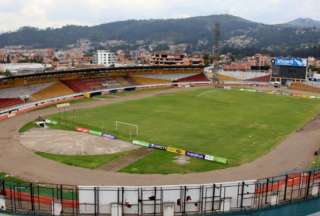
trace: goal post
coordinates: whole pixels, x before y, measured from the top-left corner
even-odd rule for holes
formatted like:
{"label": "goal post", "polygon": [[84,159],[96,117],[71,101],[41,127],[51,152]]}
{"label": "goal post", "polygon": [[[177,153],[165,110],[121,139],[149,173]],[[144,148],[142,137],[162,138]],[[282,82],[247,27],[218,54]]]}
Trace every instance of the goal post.
{"label": "goal post", "polygon": [[134,135],[135,137],[139,136],[139,125],[127,122],[117,121],[115,121],[115,130],[119,132],[121,132],[119,131],[125,129],[125,132],[123,132],[128,134],[125,134],[130,136],[130,140]]}

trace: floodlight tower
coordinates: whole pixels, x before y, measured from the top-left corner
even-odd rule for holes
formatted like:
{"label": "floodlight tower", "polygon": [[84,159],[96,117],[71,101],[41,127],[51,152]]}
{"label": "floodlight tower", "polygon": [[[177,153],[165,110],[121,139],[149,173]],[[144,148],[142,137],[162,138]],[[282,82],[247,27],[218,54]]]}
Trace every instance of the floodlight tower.
{"label": "floodlight tower", "polygon": [[214,61],[218,61],[220,56],[219,57],[219,52],[221,36],[221,28],[219,23],[215,23],[213,27],[213,47],[212,54]]}

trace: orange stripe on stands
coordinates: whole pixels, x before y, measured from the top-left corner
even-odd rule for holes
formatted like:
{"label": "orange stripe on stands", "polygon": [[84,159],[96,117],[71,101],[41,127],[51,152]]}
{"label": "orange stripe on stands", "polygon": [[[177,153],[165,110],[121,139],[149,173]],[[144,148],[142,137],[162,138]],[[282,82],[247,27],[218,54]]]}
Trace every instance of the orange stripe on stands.
{"label": "orange stripe on stands", "polygon": [[[274,183],[268,184],[268,187],[265,183],[262,187],[257,188],[255,192],[259,194],[259,193],[263,193],[277,191],[279,190],[286,185],[286,180],[284,179],[285,180],[281,180]],[[293,187],[299,185],[308,181],[309,177],[308,175],[302,176],[298,174],[298,176],[291,176],[293,175],[288,176],[287,185],[287,187]],[[313,175],[313,180],[316,180],[320,179],[320,173]]]}
{"label": "orange stripe on stands", "polygon": [[[5,189],[5,197],[8,199],[15,198],[16,200],[23,201],[31,202],[32,200],[37,203],[40,203],[46,205],[52,205],[55,199],[51,197],[45,196],[40,196],[36,195],[32,196],[31,195],[30,193],[22,192],[18,192],[13,190],[7,189]],[[63,200],[62,204],[64,208],[65,207],[74,208],[79,206],[79,202],[76,200]]]}

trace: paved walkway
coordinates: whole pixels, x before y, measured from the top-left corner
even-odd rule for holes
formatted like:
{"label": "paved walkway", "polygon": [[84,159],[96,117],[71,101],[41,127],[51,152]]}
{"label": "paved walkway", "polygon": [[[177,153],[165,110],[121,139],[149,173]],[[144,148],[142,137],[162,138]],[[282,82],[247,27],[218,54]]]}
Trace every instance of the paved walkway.
{"label": "paved walkway", "polygon": [[[254,179],[277,175],[293,169],[304,169],[313,159],[313,153],[319,147],[320,133],[320,118],[314,120],[303,129],[290,135],[287,139],[277,146],[269,153],[250,163],[235,167],[222,170],[212,171],[203,173],[160,175],[147,175],[129,174],[113,172],[108,172],[101,170],[91,170],[64,165],[41,157],[36,155],[30,150],[22,146],[19,142],[19,135],[18,131],[25,123],[33,120],[39,116],[44,116],[58,111],[54,108],[27,113],[5,121],[0,122],[0,170],[2,171],[33,182],[65,184],[76,185],[105,185],[110,186],[114,185],[123,186],[152,185],[194,184]],[[73,105],[69,109],[91,108],[99,105],[115,103],[128,100],[133,100],[141,98],[154,96],[159,94],[154,92],[144,93],[111,99],[106,101],[96,101],[92,103],[82,103]],[[183,89],[171,89],[160,92],[160,94],[173,92],[178,91],[183,91]]]}

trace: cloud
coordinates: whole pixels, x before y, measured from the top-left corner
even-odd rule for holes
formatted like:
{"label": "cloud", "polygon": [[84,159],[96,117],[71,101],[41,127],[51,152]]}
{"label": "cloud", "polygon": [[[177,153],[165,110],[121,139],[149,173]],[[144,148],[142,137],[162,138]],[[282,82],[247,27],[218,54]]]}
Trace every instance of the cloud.
{"label": "cloud", "polygon": [[84,0],[0,0],[0,31],[10,30],[14,30],[22,26],[51,27],[59,27],[67,24],[92,25],[119,20],[134,19],[165,18],[176,18],[226,13],[243,17],[255,21],[267,23],[278,23],[285,22],[300,17],[310,17],[316,19],[320,19],[319,11],[320,7],[318,0],[266,0],[262,1],[252,0],[148,0]]}

